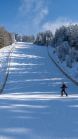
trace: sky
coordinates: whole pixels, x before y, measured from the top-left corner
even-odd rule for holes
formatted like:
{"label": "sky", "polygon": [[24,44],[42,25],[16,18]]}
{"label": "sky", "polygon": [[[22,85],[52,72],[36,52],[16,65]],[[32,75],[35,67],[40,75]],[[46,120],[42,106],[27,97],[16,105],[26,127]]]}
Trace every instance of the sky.
{"label": "sky", "polygon": [[5,29],[8,31],[13,33],[14,32],[21,35],[25,34],[30,35],[34,34],[35,36],[39,33],[38,32],[44,31],[45,32],[47,30],[51,30],[54,35],[56,29],[63,25],[67,26],[71,23],[73,24],[77,24],[78,22],[78,0],[0,0],[0,26],[4,25]]}

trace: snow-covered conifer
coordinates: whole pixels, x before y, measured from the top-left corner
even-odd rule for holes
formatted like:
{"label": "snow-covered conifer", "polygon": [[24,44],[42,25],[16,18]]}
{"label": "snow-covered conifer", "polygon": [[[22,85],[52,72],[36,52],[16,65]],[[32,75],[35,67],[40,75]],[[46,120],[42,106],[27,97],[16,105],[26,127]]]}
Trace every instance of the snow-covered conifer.
{"label": "snow-covered conifer", "polygon": [[72,64],[71,57],[69,55],[66,59],[66,63],[67,67],[72,68]]}
{"label": "snow-covered conifer", "polygon": [[34,43],[38,45],[47,46],[51,46],[52,38],[53,40],[53,35],[51,31],[49,30],[45,32],[39,32],[37,35],[37,37]]}
{"label": "snow-covered conifer", "polygon": [[22,40],[22,38],[20,34],[15,34],[15,39],[17,42],[21,42]]}

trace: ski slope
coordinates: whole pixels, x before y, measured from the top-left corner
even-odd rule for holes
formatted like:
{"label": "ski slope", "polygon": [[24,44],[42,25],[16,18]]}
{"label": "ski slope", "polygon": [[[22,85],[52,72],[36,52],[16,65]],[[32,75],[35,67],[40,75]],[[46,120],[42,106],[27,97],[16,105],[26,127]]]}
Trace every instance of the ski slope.
{"label": "ski slope", "polygon": [[[47,48],[45,47],[35,45],[27,43],[18,43],[18,45],[14,51],[12,57],[10,67],[10,73],[3,92],[0,96],[0,139],[78,139],[78,87],[65,77],[61,72],[54,64],[49,57],[47,52]],[[65,97],[61,98],[60,95],[60,87],[62,82],[66,83],[68,87],[66,91],[69,95],[69,97]],[[6,54],[5,47],[4,49],[4,50]]]}

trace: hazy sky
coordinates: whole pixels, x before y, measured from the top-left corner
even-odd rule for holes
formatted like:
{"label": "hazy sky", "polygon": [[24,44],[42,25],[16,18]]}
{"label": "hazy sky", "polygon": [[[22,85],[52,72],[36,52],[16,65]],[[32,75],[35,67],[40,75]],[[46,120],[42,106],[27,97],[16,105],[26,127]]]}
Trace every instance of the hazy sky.
{"label": "hazy sky", "polygon": [[62,25],[67,25],[67,27],[70,23],[70,22],[74,24],[78,23],[78,0],[0,0],[0,24],[1,26],[4,25],[5,29],[10,32],[14,32],[22,35],[24,34],[28,34],[28,35],[32,34],[37,35],[38,32],[41,31],[52,30],[53,34],[55,32],[56,28],[58,28]]}

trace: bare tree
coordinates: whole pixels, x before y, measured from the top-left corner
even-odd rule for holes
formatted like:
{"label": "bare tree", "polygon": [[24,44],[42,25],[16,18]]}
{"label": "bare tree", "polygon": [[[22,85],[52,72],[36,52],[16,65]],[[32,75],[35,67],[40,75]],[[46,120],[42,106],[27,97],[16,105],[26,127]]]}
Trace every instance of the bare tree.
{"label": "bare tree", "polygon": [[4,26],[0,27],[0,48],[1,48],[5,46],[11,45],[14,41],[14,38],[12,33],[7,32],[4,28]]}

